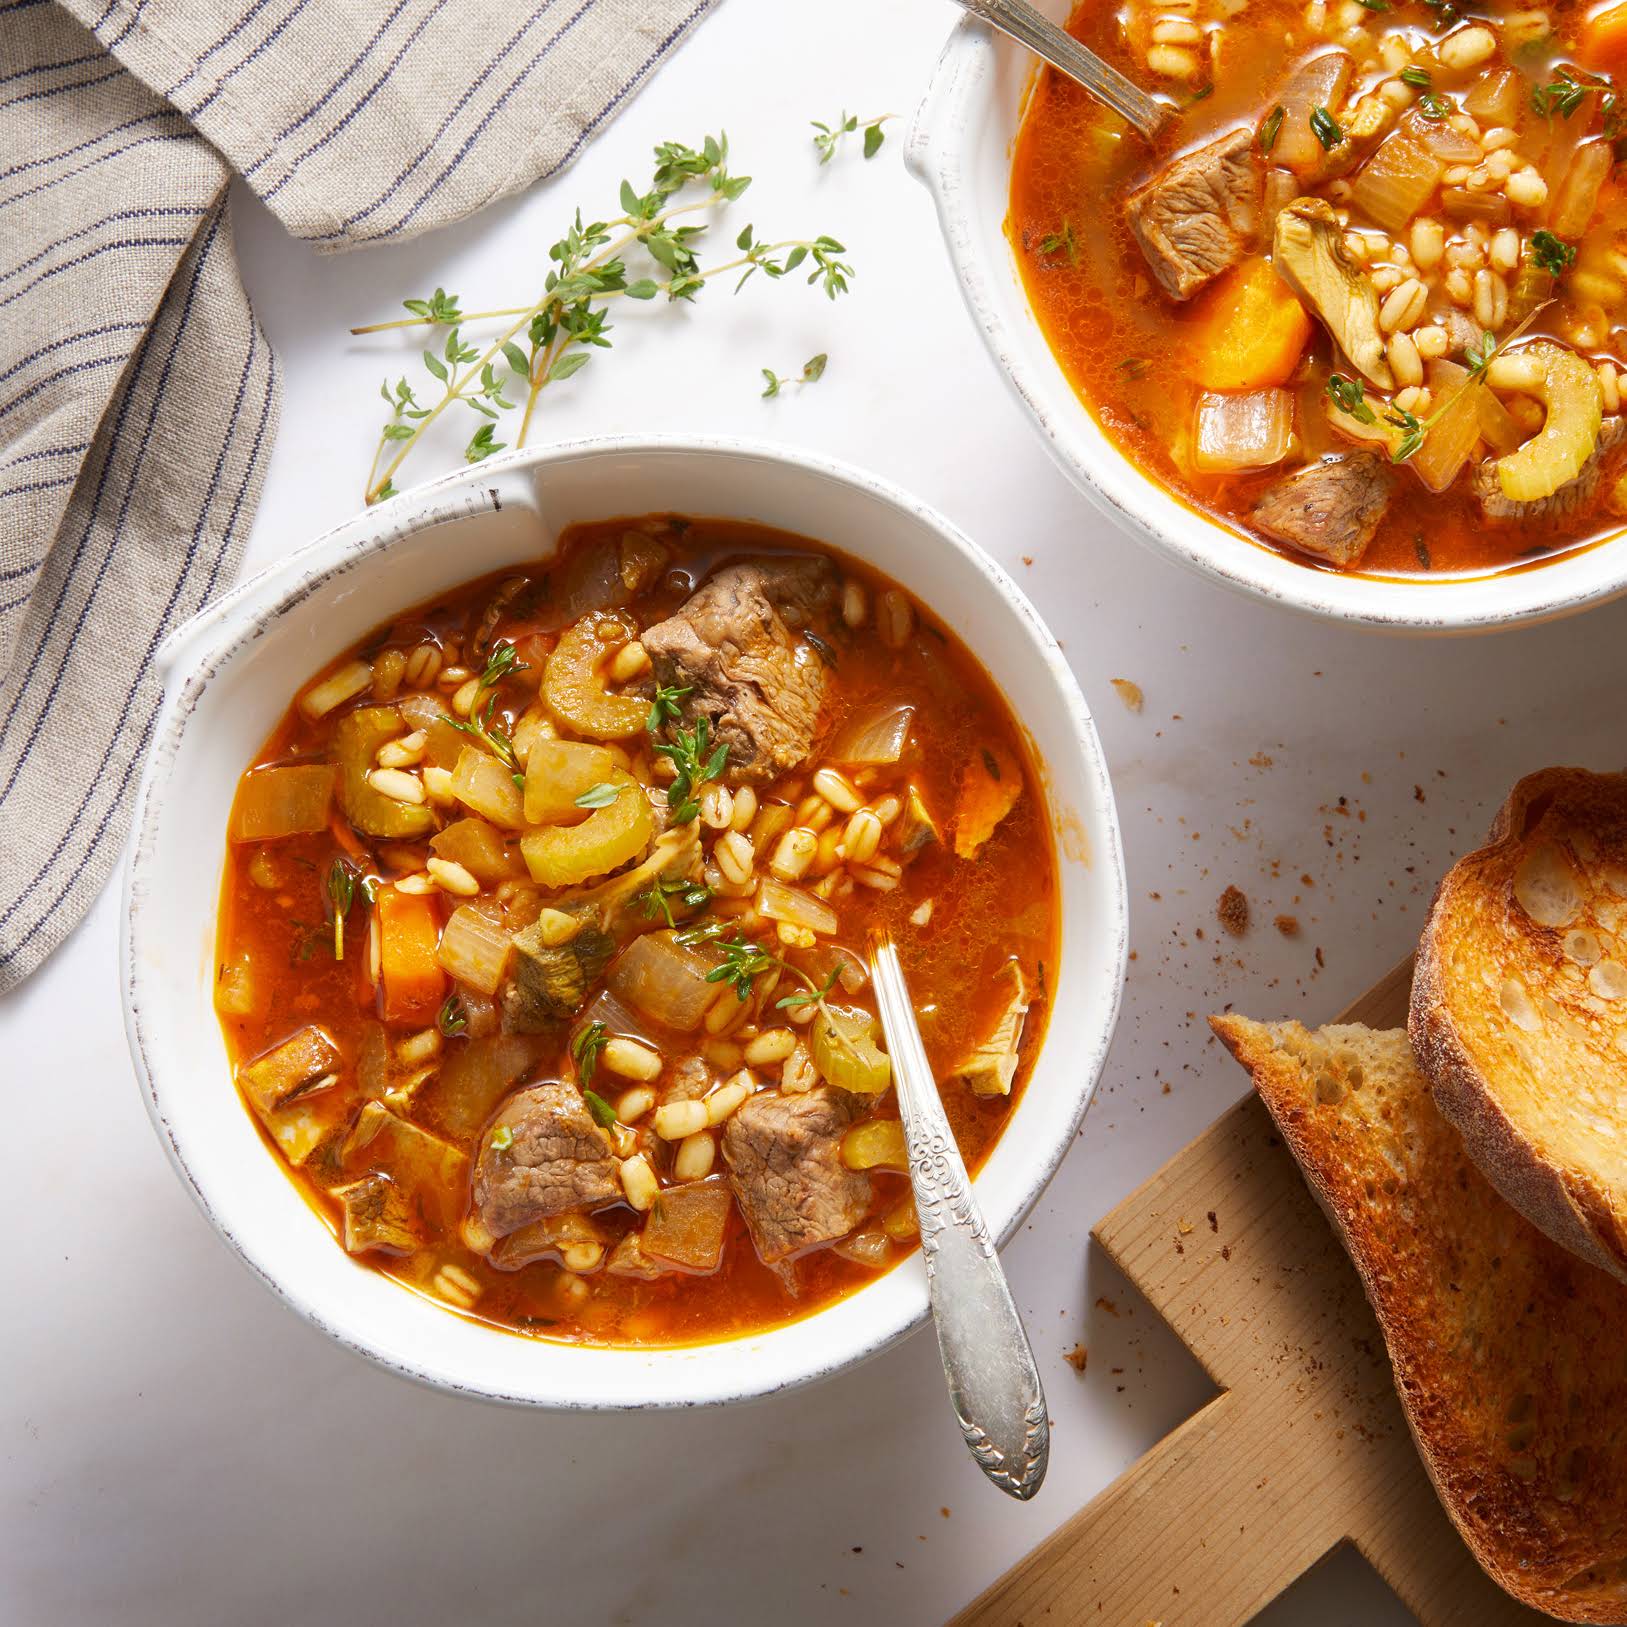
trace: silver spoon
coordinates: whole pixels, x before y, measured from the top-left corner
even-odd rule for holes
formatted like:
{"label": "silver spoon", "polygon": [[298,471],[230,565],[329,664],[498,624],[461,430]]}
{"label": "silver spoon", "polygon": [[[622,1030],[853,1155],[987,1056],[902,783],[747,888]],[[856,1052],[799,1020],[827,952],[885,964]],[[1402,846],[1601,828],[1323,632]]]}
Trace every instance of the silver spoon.
{"label": "silver spoon", "polygon": [[905,1135],[931,1304],[950,1398],[968,1447],[991,1482],[1019,1500],[1032,1499],[1043,1481],[1048,1461],[1049,1420],[1041,1382],[1030,1346],[939,1097],[896,951],[884,928],[871,933],[871,967]]}
{"label": "silver spoon", "polygon": [[1155,137],[1169,117],[1171,110],[1043,16],[1024,0],[957,0],[962,7],[1024,45],[1130,122],[1147,140]]}

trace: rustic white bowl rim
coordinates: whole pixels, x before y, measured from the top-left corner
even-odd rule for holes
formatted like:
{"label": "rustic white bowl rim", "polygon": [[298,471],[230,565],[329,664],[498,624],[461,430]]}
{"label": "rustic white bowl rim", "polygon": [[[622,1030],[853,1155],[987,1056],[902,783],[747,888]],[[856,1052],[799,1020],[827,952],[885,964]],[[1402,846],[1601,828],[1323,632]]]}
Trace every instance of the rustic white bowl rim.
{"label": "rustic white bowl rim", "polygon": [[[1029,306],[1006,234],[1011,153],[1034,58],[974,16],[954,27],[906,139],[905,162],[931,193],[963,297],[996,365],[1027,411],[1055,461],[1098,509],[1143,544],[1229,588],[1312,615],[1374,628],[1417,633],[1468,633],[1551,620],[1609,601],[1627,591],[1627,537],[1603,542],[1544,565],[1494,575],[1435,582],[1350,575],[1299,564],[1198,514],[1140,471],[1116,448],[1078,398],[1047,345]],[[1040,10],[1060,22],[1070,10],[1068,0],[1035,0]]]}
{"label": "rustic white bowl rim", "polygon": [[[176,1171],[217,1232],[260,1281],[294,1311],[348,1349],[400,1375],[448,1392],[553,1409],[612,1410],[709,1405],[752,1399],[820,1380],[882,1351],[923,1321],[928,1310],[920,1255],[831,1307],[769,1333],[673,1350],[603,1350],[526,1340],[468,1321],[347,1260],[312,1216],[327,1254],[307,1253],[296,1269],[283,1235],[300,1233],[281,1197],[305,1204],[233,1101],[254,1151],[210,1097],[211,1130],[203,1132],[200,1076],[231,1090],[208,996],[214,921],[164,920],[154,890],[173,872],[185,820],[173,810],[200,795],[200,754],[210,753],[201,779],[237,778],[260,737],[186,751],[189,730],[210,713],[211,686],[284,628],[302,638],[344,578],[389,554],[394,565],[435,544],[437,524],[474,518],[530,490],[546,493],[549,474],[691,466],[725,481],[731,469],[814,493],[827,488],[919,532],[919,547],[949,571],[976,571],[980,610],[1044,667],[1043,692],[1011,696],[1019,717],[1048,716],[1068,744],[1043,765],[1054,826],[1085,844],[1085,862],[1069,864],[1059,843],[1064,898],[1085,899],[1089,919],[1065,919],[1059,978],[1086,966],[1091,979],[1053,1012],[1046,1048],[1010,1128],[977,1184],[990,1228],[1003,1244],[1032,1207],[1075,1137],[1105,1060],[1119,1008],[1127,956],[1127,892],[1111,786],[1089,711],[1063,655],[1031,604],[1001,568],[941,516],[876,476],[806,452],[737,438],[629,435],[568,441],[500,458],[410,491],[339,526],[240,584],[182,629],[165,645],[166,686],[138,793],[125,880],[121,975],[127,1037],[150,1119]],[[988,1178],[1004,1148],[1015,1180],[1002,1177],[996,1202]],[[644,511],[618,504],[613,490],[592,518]],[[925,568],[915,589],[930,608],[932,571]],[[220,820],[190,832],[193,854]],[[218,889],[218,857],[210,852],[210,900]],[[375,621],[397,602],[375,594]],[[856,538],[829,539],[864,557]],[[725,497],[709,513],[738,513]],[[340,652],[348,636],[305,670]],[[515,1351],[536,1352],[533,1371]],[[822,536],[816,517],[803,530]]]}

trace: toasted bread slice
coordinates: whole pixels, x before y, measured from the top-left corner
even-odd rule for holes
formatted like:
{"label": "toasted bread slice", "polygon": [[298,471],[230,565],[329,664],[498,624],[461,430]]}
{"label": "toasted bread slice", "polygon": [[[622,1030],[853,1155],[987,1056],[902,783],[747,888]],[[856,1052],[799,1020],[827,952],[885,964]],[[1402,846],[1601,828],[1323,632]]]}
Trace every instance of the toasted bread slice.
{"label": "toasted bread slice", "polygon": [[1459,1130],[1474,1161],[1503,1196],[1554,1240],[1627,1282],[1627,775],[1554,767],[1519,781],[1498,816],[1486,844],[1454,865],[1438,889],[1418,952],[1408,1028],[1441,1113]]}
{"label": "toasted bread slice", "polygon": [[1422,1458],[1448,1513],[1485,1571],[1514,1598],[1570,1622],[1627,1624],[1627,1288],[1549,1240],[1500,1198],[1465,1155],[1462,1141],[1436,1110],[1404,1033],[1340,1024],[1311,1033],[1298,1023],[1265,1025],[1228,1015],[1210,1022],[1244,1066],[1357,1266],[1385,1339],[1401,1399]]}

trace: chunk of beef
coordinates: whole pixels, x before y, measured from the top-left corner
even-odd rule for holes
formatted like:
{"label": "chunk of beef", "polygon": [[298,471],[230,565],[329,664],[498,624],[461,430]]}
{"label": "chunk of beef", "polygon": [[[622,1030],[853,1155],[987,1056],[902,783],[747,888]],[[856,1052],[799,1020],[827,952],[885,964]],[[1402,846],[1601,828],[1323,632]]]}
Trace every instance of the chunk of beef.
{"label": "chunk of beef", "polygon": [[1605,460],[1622,442],[1627,433],[1627,419],[1615,415],[1604,419],[1593,451],[1576,476],[1546,498],[1521,501],[1504,496],[1496,471],[1496,459],[1489,458],[1480,463],[1473,472],[1472,487],[1484,517],[1494,521],[1520,523],[1554,521],[1567,518],[1593,502],[1597,492]]}
{"label": "chunk of beef", "polygon": [[549,1082],[522,1090],[509,1099],[483,1140],[474,1178],[474,1203],[479,1221],[492,1238],[501,1238],[538,1219],[576,1209],[599,1209],[622,1196],[607,1137],[592,1119],[579,1092],[567,1082]]}
{"label": "chunk of beef", "polygon": [[710,1091],[714,1082],[711,1071],[703,1057],[693,1055],[685,1058],[669,1071],[662,1093],[662,1103],[704,1098]]}
{"label": "chunk of beef", "polygon": [[729,1120],[722,1144],[736,1198],[761,1260],[770,1266],[806,1249],[841,1238],[851,1231],[871,1207],[872,1187],[868,1174],[847,1169],[840,1160],[840,1139],[857,1114],[851,1097],[822,1085],[804,1094],[759,1093],[746,1101]]}
{"label": "chunk of beef", "polygon": [[403,1193],[389,1177],[379,1172],[373,1172],[356,1182],[332,1188],[330,1193],[343,1205],[343,1245],[352,1255],[374,1250],[396,1256],[409,1255],[417,1249],[418,1242],[409,1205]]}
{"label": "chunk of beef", "polygon": [[1299,469],[1269,485],[1251,508],[1251,521],[1269,536],[1344,569],[1357,565],[1365,552],[1388,505],[1394,483],[1380,458],[1366,452],[1333,457]]}
{"label": "chunk of beef", "polygon": [[791,630],[809,627],[836,598],[836,576],[827,560],[758,560],[729,567],[715,575],[669,618],[646,630],[641,639],[651,658],[658,684],[688,688],[683,707],[689,719],[705,716],[713,739],[727,743],[730,782],[762,784],[806,760],[812,748],[826,691],[826,664],[812,643]]}
{"label": "chunk of beef", "polygon": [[1252,131],[1240,128],[1173,162],[1130,196],[1125,205],[1129,224],[1158,282],[1173,299],[1184,300],[1242,259],[1258,229],[1263,182]]}
{"label": "chunk of beef", "polygon": [[511,1033],[537,1033],[576,1011],[616,950],[614,938],[590,922],[565,944],[549,945],[543,942],[540,925],[534,923],[515,934],[511,975],[499,993],[504,1030]]}

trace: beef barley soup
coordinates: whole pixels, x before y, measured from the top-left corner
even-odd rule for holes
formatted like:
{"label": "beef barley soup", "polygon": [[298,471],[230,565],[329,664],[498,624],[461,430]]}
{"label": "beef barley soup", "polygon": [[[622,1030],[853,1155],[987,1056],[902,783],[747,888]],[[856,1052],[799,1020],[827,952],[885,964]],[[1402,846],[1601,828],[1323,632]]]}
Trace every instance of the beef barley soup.
{"label": "beef barley soup", "polygon": [[1618,166],[1627,142],[1627,6],[1458,4],[1446,0],[1129,0],[1079,6],[1068,26],[1091,47],[1176,100],[1180,112],[1154,150],[1072,83],[1047,71],[1036,84],[1015,149],[1009,223],[1028,295],[1050,346],[1082,399],[1127,458],[1189,503],[1257,542],[1329,570],[1438,577],[1505,570],[1614,535],[1627,515],[1627,460],[1619,378],[1627,352],[1627,203]]}
{"label": "beef barley soup", "polygon": [[1025,1083],[1044,1030],[1058,936],[1055,863],[1042,795],[1021,731],[974,656],[894,583],[807,539],[736,523],[664,516],[572,528],[556,563],[488,578],[382,626],[301,690],[243,778],[231,816],[218,934],[216,1002],[243,1099],[291,1177],[354,1259],[475,1318],[541,1337],[615,1344],[683,1343],[750,1332],[805,1315],[883,1272],[913,1249],[917,1233],[889,1065],[861,955],[872,922],[897,938],[950,1119],[969,1166],[987,1157]]}

